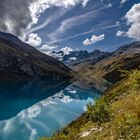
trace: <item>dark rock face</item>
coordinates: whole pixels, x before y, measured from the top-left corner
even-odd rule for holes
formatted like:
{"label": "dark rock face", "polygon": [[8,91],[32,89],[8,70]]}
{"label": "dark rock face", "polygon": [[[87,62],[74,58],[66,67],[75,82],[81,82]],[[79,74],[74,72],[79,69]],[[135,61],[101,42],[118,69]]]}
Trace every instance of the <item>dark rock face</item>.
{"label": "dark rock face", "polygon": [[81,53],[80,51],[80,53],[75,61],[72,61],[69,65],[73,67],[77,67],[84,64],[85,63],[90,63],[94,64],[103,59],[106,57],[107,57],[112,54],[108,52],[103,52],[98,50],[94,50],[94,51],[89,53],[85,51],[83,52],[85,53]]}
{"label": "dark rock face", "polygon": [[66,66],[65,65],[54,58],[53,58],[42,53],[37,50],[29,45],[24,43],[21,41],[16,37],[10,34],[0,32],[0,79],[9,79],[22,78],[20,79],[27,78],[43,78],[58,79],[71,78],[72,76],[72,74],[70,73],[74,72]]}

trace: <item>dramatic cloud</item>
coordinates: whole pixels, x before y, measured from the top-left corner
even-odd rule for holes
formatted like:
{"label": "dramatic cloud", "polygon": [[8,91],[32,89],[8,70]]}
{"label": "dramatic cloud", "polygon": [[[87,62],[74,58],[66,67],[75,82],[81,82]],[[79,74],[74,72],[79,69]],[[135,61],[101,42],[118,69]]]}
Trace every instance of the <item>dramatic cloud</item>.
{"label": "dramatic cloud", "polygon": [[39,16],[47,9],[53,6],[60,7],[65,7],[74,6],[77,4],[78,4],[82,3],[83,7],[86,6],[86,5],[88,1],[86,0],[48,0],[11,0],[13,1],[5,0],[1,0],[0,7],[1,10],[0,15],[1,22],[0,23],[0,30],[5,32],[9,32],[14,34],[18,36],[21,36],[25,34],[25,30],[30,29],[32,25],[37,23],[38,21]]}
{"label": "dramatic cloud", "polygon": [[0,22],[0,30],[6,32],[8,32],[12,33],[16,35],[20,35],[23,29],[25,29],[30,22],[32,22],[32,19],[29,7],[30,3],[34,0],[9,0],[11,1],[7,0],[1,0],[0,3],[0,8],[1,12],[0,13],[0,17],[1,21]]}
{"label": "dramatic cloud", "polygon": [[44,12],[44,11],[52,6],[60,7],[64,7],[75,6],[77,4],[82,3],[83,7],[86,6],[86,5],[88,1],[86,0],[36,0],[30,7],[31,11],[31,15],[33,18],[33,22],[36,23],[38,22],[38,18],[40,14]]}
{"label": "dramatic cloud", "polygon": [[127,25],[129,26],[128,31],[118,31],[116,34],[117,36],[121,36],[131,38],[137,41],[140,41],[140,2],[139,4],[135,4],[127,13],[125,16],[125,18],[127,21]]}
{"label": "dramatic cloud", "polygon": [[92,36],[89,40],[87,37],[87,39],[83,41],[83,45],[87,46],[92,44],[96,44],[94,43],[104,40],[105,36],[105,34],[101,34],[103,35],[95,36],[97,35],[92,35]]}
{"label": "dramatic cloud", "polygon": [[30,45],[35,47],[41,45],[42,44],[42,40],[38,35],[38,34],[31,33],[30,35],[29,33],[28,40],[25,42],[29,44],[30,44]]}
{"label": "dramatic cloud", "polygon": [[140,41],[140,2],[139,4],[135,4],[127,13],[125,17],[127,20],[128,25],[130,25],[130,27],[127,32],[128,33],[126,33],[129,38],[132,38],[136,40]]}

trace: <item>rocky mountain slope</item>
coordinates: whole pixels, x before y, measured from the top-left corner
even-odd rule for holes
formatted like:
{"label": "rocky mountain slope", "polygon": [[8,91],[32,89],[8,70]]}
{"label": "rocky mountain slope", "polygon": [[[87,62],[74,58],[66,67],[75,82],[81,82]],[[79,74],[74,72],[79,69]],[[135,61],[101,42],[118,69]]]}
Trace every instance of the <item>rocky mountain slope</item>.
{"label": "rocky mountain slope", "polygon": [[36,78],[58,79],[71,78],[72,76],[72,70],[70,69],[62,63],[55,59],[40,52],[34,48],[29,45],[24,43],[21,41],[16,37],[10,34],[0,32],[0,80],[5,79],[17,79]]}
{"label": "rocky mountain slope", "polygon": [[123,70],[128,70],[126,71],[132,70],[139,67],[140,65],[140,42],[134,42],[132,43],[121,47],[115,51],[109,56],[101,60],[96,63],[92,63],[82,64],[85,66],[81,67],[81,65],[78,69],[78,67],[76,68],[80,71],[78,73],[83,76],[90,79],[94,79],[96,77],[103,78],[107,80],[109,82],[114,83],[120,80],[121,80],[122,76],[121,75],[123,72]]}
{"label": "rocky mountain slope", "polygon": [[76,71],[76,69],[85,65],[89,63],[90,63],[94,64],[102,59],[111,55],[112,54],[108,52],[104,52],[97,50],[92,51],[94,52],[90,52],[79,50],[81,51],[73,51],[68,53],[70,54],[64,54],[64,52],[62,51],[56,52],[52,52],[52,55],[56,57],[56,58],[60,60],[65,64],[71,68],[75,69]]}

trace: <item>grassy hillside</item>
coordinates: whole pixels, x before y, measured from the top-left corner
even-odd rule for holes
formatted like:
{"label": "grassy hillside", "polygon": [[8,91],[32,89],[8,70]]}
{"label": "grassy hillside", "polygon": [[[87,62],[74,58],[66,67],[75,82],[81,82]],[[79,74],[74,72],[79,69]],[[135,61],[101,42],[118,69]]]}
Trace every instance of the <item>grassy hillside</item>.
{"label": "grassy hillside", "polygon": [[135,42],[121,47],[115,51],[112,55],[106,58],[105,58],[98,62],[94,64],[95,63],[90,63],[83,66],[84,67],[79,67],[79,72],[78,70],[79,75],[82,75],[87,78],[88,76],[88,79],[94,79],[94,77],[99,77],[103,78],[109,82],[114,83],[121,80],[122,79],[121,74],[120,68],[122,70],[133,70],[139,67],[140,65],[140,44],[139,42]]}
{"label": "grassy hillside", "polygon": [[139,140],[140,138],[140,70],[136,70],[131,72],[126,76],[128,77],[122,80],[122,81],[115,85],[110,89],[97,101],[95,105],[89,104],[87,107],[87,112],[75,121],[70,124],[65,128],[59,132],[55,134],[52,138],[43,138],[40,140],[119,140]]}

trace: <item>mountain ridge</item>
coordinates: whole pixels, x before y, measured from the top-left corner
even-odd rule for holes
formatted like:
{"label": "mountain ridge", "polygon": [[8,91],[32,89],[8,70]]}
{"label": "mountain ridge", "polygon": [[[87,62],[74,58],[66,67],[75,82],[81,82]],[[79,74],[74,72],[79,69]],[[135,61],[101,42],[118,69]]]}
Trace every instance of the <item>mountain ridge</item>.
{"label": "mountain ridge", "polygon": [[24,43],[16,37],[14,35],[1,32],[0,33],[0,79],[19,79],[34,78],[61,79],[70,78],[74,77],[72,75],[73,71],[62,63],[52,57],[47,55],[40,52],[36,49],[29,45],[25,43]]}
{"label": "mountain ridge", "polygon": [[94,64],[90,63],[89,63],[83,67],[80,67],[78,73],[80,73],[80,75],[83,75],[83,73],[85,77],[88,77],[92,79],[94,76],[99,77],[101,77],[107,80],[108,82],[115,83],[118,81],[120,81],[122,78],[121,74],[122,74],[121,70],[127,71],[132,70],[139,67],[140,65],[140,42],[132,42],[132,43],[122,46],[115,51],[109,56],[101,60]]}
{"label": "mountain ridge", "polygon": [[84,50],[79,50],[81,51],[72,51],[68,53],[70,54],[64,54],[64,52],[62,51],[54,52],[56,51],[52,52],[52,56],[53,56],[64,63],[65,64],[71,68],[75,70],[77,70],[76,68],[84,63],[96,63],[102,59],[109,56],[110,55],[112,54],[108,52],[104,52],[99,50],[95,50],[91,52],[88,52]]}

